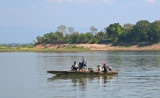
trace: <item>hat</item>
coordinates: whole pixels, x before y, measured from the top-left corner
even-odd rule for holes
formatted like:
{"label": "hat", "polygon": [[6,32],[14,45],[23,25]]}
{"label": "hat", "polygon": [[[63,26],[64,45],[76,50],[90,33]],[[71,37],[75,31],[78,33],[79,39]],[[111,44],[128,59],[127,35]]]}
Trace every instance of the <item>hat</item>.
{"label": "hat", "polygon": [[102,64],[105,65],[106,65],[106,63]]}

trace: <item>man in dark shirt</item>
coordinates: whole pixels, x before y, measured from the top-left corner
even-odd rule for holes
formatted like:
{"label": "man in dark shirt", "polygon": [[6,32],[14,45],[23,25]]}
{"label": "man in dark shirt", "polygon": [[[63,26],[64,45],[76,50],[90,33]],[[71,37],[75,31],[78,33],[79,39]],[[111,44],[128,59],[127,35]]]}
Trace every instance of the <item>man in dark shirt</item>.
{"label": "man in dark shirt", "polygon": [[104,63],[102,69],[104,69],[103,72],[107,72],[107,68],[108,68],[106,65],[106,63]]}

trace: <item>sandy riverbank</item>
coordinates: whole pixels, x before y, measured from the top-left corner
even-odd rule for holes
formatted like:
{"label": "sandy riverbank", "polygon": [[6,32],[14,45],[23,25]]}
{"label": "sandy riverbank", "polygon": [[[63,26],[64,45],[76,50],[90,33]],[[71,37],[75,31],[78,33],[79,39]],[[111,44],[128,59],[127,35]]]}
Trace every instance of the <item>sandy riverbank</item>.
{"label": "sandy riverbank", "polygon": [[[91,51],[160,51],[160,43],[155,44],[151,44],[141,43],[142,44],[137,44],[133,45],[133,44],[131,45],[127,44],[123,44],[114,46],[113,44],[74,44],[75,47],[76,46],[78,48],[82,48],[80,49],[76,49],[78,50],[85,49]],[[48,44],[44,46],[42,45],[37,45],[36,48],[47,49],[60,49],[62,50],[68,48],[66,47],[70,47],[74,45],[69,44],[57,45],[55,45]]]}
{"label": "sandy riverbank", "polygon": [[37,45],[33,47],[27,48],[29,47],[0,47],[0,52],[59,52],[76,51],[160,51],[160,43],[153,44],[151,43],[143,43],[135,44],[123,43],[121,44],[116,45],[110,44],[67,44],[55,45],[51,44],[41,45]]}

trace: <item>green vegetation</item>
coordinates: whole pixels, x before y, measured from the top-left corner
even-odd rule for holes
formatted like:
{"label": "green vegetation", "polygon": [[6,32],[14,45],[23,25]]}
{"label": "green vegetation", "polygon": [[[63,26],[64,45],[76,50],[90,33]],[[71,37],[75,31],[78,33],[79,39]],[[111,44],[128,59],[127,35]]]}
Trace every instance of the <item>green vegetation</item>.
{"label": "green vegetation", "polygon": [[0,49],[5,49],[8,48],[2,45],[0,45]]}
{"label": "green vegetation", "polygon": [[0,44],[0,47],[28,47],[29,48],[30,47],[31,48],[35,45],[32,43],[22,43],[24,44],[20,43],[11,43],[7,44]]}
{"label": "green vegetation", "polygon": [[160,41],[160,21],[156,20],[155,22],[151,23],[149,21],[145,20],[141,20],[134,25],[132,24],[124,24],[123,28],[119,23],[110,24],[108,27],[104,28],[104,31],[97,32],[97,29],[93,26],[90,27],[91,32],[81,33],[75,32],[73,28],[74,27],[69,27],[68,30],[69,31],[67,34],[66,30],[66,26],[62,25],[58,26],[57,30],[55,33],[53,32],[48,33],[43,35],[44,36],[37,36],[37,40],[35,43],[35,45],[40,44],[62,44],[66,43],[73,44],[86,44],[84,43],[92,44],[96,43],[101,44],[113,43],[122,42],[153,42],[155,43]]}
{"label": "green vegetation", "polygon": [[2,45],[0,45],[0,52],[54,52],[58,51],[56,52],[69,51],[87,51],[91,49],[89,48],[78,47],[75,45],[71,45],[67,47],[65,45],[64,48],[51,49],[49,48],[37,48],[34,46],[24,46],[10,47],[6,47]]}
{"label": "green vegetation", "polygon": [[80,49],[78,50],[86,49],[84,50],[89,50],[89,48],[79,47],[78,47],[74,44],[72,45],[71,45],[63,49],[70,49],[75,50],[73,49],[77,50]]}
{"label": "green vegetation", "polygon": [[[156,44],[158,45],[152,47],[153,44],[156,43],[160,42],[160,21],[157,20],[151,23],[149,21],[145,20],[139,20],[135,25],[131,24],[125,24],[122,26],[118,23],[110,24],[108,27],[104,28],[104,31],[99,31],[98,33],[98,29],[93,26],[90,27],[90,32],[83,33],[75,32],[73,27],[68,27],[68,33],[66,30],[66,26],[62,25],[58,26],[57,31],[44,34],[43,36],[37,36],[37,41],[34,41],[34,45],[33,43],[25,44],[14,43],[8,44],[1,44],[0,47],[0,52],[9,51],[16,51],[14,52],[20,51],[24,52],[28,51],[45,52],[64,51],[86,51],[91,50],[96,48],[92,46],[89,48],[85,48],[77,45],[75,44],[109,44],[109,47],[106,47],[110,50],[124,50],[124,48],[128,48],[127,49],[132,51],[133,50],[160,50],[159,44]],[[96,47],[97,51],[105,48],[102,49],[100,45],[99,47]],[[145,49],[140,48],[146,46],[152,46]],[[45,44],[56,44],[54,45],[48,46]],[[132,45],[136,47],[133,49]],[[111,47],[109,43],[113,44],[112,45]],[[39,47],[35,46],[37,45],[41,46]],[[115,46],[120,46],[118,47],[113,47]]]}

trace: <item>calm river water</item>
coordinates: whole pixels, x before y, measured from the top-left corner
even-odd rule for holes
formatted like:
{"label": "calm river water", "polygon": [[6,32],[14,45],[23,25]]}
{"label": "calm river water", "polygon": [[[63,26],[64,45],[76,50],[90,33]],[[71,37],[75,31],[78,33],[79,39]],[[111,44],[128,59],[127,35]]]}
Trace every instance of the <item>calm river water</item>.
{"label": "calm river water", "polygon": [[[8,52],[4,53],[0,53],[0,98],[60,98],[147,98],[160,98],[160,52],[66,52],[46,53],[24,52]],[[84,56],[87,61],[87,65],[92,66],[95,70],[97,65],[101,65],[105,62],[115,70],[119,71],[119,75],[107,76],[76,76],[78,77],[72,76],[55,76],[51,74],[46,73],[47,70],[69,70],[74,61],[80,62],[83,56]]]}

